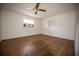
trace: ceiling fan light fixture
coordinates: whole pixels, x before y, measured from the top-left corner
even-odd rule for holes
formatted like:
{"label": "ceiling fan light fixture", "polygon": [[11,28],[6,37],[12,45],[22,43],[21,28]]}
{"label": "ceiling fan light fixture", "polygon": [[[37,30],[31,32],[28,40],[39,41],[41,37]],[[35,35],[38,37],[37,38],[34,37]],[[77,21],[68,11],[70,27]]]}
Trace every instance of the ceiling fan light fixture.
{"label": "ceiling fan light fixture", "polygon": [[37,15],[37,11],[36,10],[35,15]]}

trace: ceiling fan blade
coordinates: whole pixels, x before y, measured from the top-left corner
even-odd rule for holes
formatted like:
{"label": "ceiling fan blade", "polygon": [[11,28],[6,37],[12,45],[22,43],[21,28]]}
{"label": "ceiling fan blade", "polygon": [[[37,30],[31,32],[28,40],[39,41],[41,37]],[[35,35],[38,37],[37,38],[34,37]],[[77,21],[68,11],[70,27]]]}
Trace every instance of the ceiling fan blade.
{"label": "ceiling fan blade", "polygon": [[38,9],[40,4],[41,3],[36,3],[35,9]]}
{"label": "ceiling fan blade", "polygon": [[46,10],[42,9],[37,9],[40,11],[46,12]]}

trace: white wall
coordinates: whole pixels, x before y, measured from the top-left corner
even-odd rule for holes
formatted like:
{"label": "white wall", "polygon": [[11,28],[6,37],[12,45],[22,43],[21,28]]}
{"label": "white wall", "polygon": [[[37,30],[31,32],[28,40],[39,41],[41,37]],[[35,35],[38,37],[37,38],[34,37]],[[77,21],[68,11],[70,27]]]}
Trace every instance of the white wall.
{"label": "white wall", "polygon": [[[10,11],[2,10],[1,14],[2,12],[1,17],[1,39],[6,39],[18,37],[29,36],[30,35],[41,34],[39,33],[44,34],[54,36],[63,38],[68,39],[74,40],[74,35],[75,27],[76,13],[75,11],[70,12],[61,14],[51,17],[47,19],[44,19],[42,20],[30,17],[25,16],[25,15]],[[27,28],[23,27],[23,19],[25,19],[34,20],[35,22],[34,28]],[[48,23],[50,23],[52,24],[49,24],[50,28],[49,26],[48,28]],[[51,20],[51,22],[48,21]]]}
{"label": "white wall", "polygon": [[0,11],[0,42],[1,40],[1,9]]}
{"label": "white wall", "polygon": [[78,56],[79,56],[79,4],[76,4],[75,8],[76,7],[75,9],[77,10],[77,15],[76,24],[75,29],[76,27],[75,34],[75,55]]}
{"label": "white wall", "polygon": [[[56,36],[57,37],[65,38],[65,39],[71,39],[71,40],[74,40],[74,32],[75,32],[75,21],[76,21],[76,12],[75,11],[69,12],[68,13],[59,14],[59,15],[54,16],[47,19],[43,19],[43,29],[42,32],[43,34],[46,34],[46,35]],[[48,25],[50,25],[48,26]],[[50,21],[51,20],[51,21]],[[51,24],[50,23],[51,23]],[[49,27],[50,26],[50,27]]]}
{"label": "white wall", "polygon": [[[39,19],[31,18],[33,17],[28,17],[24,15],[14,12],[2,10],[1,19],[1,35],[2,39],[6,39],[19,37],[32,35],[36,34],[40,34],[40,26],[39,23],[40,25],[40,20]],[[28,28],[30,29],[23,27],[23,19],[25,19],[25,18],[30,20],[34,20],[35,24],[34,23],[34,28]]]}
{"label": "white wall", "polygon": [[75,40],[75,55],[78,56],[79,56],[79,11],[78,11],[76,24],[76,29]]}

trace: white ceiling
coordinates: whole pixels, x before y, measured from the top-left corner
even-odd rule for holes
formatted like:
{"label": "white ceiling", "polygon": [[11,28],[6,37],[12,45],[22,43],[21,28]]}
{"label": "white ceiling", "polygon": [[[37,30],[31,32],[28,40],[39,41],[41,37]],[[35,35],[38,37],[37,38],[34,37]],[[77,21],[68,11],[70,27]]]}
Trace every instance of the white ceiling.
{"label": "white ceiling", "polygon": [[44,12],[38,11],[38,14],[37,15],[33,14],[36,12],[34,10],[28,9],[26,8],[33,8],[35,5],[35,3],[8,3],[10,4],[5,3],[7,4],[2,4],[2,8],[4,9],[13,11],[21,13],[32,17],[39,18],[47,18],[61,13],[66,12],[72,11],[76,9],[74,9],[74,4],[69,3],[71,4],[66,3],[68,4],[64,3],[66,4],[62,3],[41,3],[39,7],[39,8],[47,10],[48,11]]}

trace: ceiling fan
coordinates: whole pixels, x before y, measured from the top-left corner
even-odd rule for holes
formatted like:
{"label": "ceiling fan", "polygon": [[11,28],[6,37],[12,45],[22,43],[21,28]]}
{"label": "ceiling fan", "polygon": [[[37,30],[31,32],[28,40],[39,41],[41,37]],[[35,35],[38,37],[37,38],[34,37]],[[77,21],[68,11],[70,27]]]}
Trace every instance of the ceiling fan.
{"label": "ceiling fan", "polygon": [[[31,9],[35,11],[35,15],[36,15],[38,11],[46,12],[46,10],[44,9],[39,8],[40,4],[41,3],[36,3],[36,5],[34,6],[35,7]],[[30,9],[32,8],[28,8],[26,9]]]}

